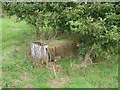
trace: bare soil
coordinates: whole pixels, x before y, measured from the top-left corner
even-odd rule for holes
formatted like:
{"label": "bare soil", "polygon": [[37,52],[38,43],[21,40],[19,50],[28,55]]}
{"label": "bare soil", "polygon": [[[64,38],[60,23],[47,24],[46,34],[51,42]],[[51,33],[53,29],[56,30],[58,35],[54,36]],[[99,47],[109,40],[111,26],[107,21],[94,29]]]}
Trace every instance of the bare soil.
{"label": "bare soil", "polygon": [[13,79],[12,82],[14,86],[22,81],[18,79]]}
{"label": "bare soil", "polygon": [[28,84],[23,88],[34,88],[32,84]]}

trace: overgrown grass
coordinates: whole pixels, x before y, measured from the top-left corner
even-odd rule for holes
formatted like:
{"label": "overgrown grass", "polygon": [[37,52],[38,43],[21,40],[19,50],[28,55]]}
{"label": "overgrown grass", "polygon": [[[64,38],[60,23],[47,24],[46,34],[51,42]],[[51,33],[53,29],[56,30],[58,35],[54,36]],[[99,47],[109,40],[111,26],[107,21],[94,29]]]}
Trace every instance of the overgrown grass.
{"label": "overgrown grass", "polygon": [[[46,67],[38,68],[33,68],[33,65],[28,61],[30,61],[25,55],[26,50],[25,52],[26,45],[35,39],[32,29],[23,21],[21,22],[16,22],[14,17],[13,17],[10,19],[6,17],[7,18],[3,18],[2,23],[2,36],[3,34],[2,42],[2,46],[3,56],[2,67],[3,73],[2,71],[3,87],[28,87],[25,85],[30,84],[33,86],[31,87],[49,87],[46,83],[45,77],[45,73],[49,73],[48,69],[44,68]],[[23,74],[26,73],[26,75]],[[24,78],[25,76],[26,78],[26,79]]]}
{"label": "overgrown grass", "polygon": [[[32,63],[31,62],[30,63],[31,59],[26,57],[25,52],[26,49],[25,48],[27,44],[36,39],[31,27],[27,25],[24,21],[20,22],[15,22],[15,18],[13,17],[10,19],[6,17],[4,18],[2,18],[2,37],[3,35],[2,42],[2,50],[3,54],[2,69],[2,78],[3,82],[2,83],[3,87],[14,87],[19,88],[28,87],[47,88],[54,87],[58,87],[63,88],[61,87],[74,88],[102,88],[100,87],[109,88],[113,88],[118,87],[118,65],[116,56],[111,56],[106,60],[104,60],[104,62],[98,64],[94,64],[86,67],[80,67],[81,63],[81,62],[74,58],[68,58],[57,61],[56,64],[59,64],[62,68],[61,72],[58,74],[56,75],[59,77],[54,78],[54,74],[51,70],[46,67],[41,65],[38,67],[33,67]],[[56,39],[64,39],[67,37],[63,36]]]}

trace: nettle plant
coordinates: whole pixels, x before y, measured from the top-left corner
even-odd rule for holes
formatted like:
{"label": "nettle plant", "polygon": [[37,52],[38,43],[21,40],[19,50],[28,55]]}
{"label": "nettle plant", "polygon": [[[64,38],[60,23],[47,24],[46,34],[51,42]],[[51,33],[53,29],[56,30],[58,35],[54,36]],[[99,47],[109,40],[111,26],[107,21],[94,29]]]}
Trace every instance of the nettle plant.
{"label": "nettle plant", "polygon": [[37,35],[39,35],[41,28],[46,27],[52,27],[53,31],[63,33],[64,35],[64,31],[66,31],[72,33],[74,32],[79,33],[79,38],[82,43],[80,46],[80,55],[84,56],[88,51],[90,51],[93,45],[97,47],[96,48],[94,51],[93,57],[99,57],[101,52],[107,51],[117,54],[118,40],[120,28],[120,6],[119,8],[120,3],[119,2],[109,3],[90,3],[84,4],[86,3],[64,2],[59,3],[55,2],[47,2],[35,3],[37,2],[21,3],[16,2],[14,3],[2,3],[3,8],[4,9],[2,10],[7,12],[9,16],[14,15],[16,15],[17,16],[19,20],[25,20],[26,22],[34,27]]}

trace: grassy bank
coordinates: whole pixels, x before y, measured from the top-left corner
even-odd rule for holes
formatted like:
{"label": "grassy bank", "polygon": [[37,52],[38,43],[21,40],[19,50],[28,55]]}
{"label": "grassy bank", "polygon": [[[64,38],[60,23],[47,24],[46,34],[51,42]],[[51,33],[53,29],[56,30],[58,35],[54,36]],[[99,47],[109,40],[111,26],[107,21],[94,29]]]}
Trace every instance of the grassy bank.
{"label": "grassy bank", "polygon": [[[30,62],[31,59],[26,57],[25,53],[26,51],[26,45],[32,41],[36,40],[35,39],[35,35],[32,33],[34,33],[31,27],[27,25],[24,21],[20,22],[15,22],[15,18],[13,17],[10,19],[6,17],[4,18],[2,18],[2,28],[2,51],[3,55],[2,68],[2,78],[3,82],[2,83],[3,87],[14,87],[18,88],[21,87],[21,88],[25,87],[32,88],[30,87],[45,88],[58,87],[63,88],[61,87],[78,88],[101,88],[99,87],[111,88],[118,87],[118,68],[117,57],[115,56],[109,56],[109,58],[103,62],[98,64],[94,64],[86,67],[82,67],[81,69],[79,62],[76,59],[72,58],[63,59],[55,63],[61,65],[62,69],[60,73],[59,73],[55,79],[54,74],[50,69],[49,69],[44,66],[40,65],[39,67],[33,67],[33,66]],[[72,67],[71,65],[72,62]]]}

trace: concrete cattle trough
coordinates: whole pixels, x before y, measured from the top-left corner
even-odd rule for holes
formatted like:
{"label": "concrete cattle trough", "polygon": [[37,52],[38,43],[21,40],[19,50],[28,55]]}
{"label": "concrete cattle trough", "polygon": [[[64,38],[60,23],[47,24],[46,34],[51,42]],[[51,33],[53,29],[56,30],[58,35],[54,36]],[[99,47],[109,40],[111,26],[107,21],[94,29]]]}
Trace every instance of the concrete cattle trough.
{"label": "concrete cattle trough", "polygon": [[40,63],[40,62],[48,64],[47,63],[49,62],[58,60],[65,57],[69,57],[75,55],[77,55],[78,50],[77,45],[78,42],[77,41],[61,40],[49,40],[47,41],[36,41],[30,44],[32,45],[30,45],[31,51],[31,56],[33,59],[33,61],[37,62],[36,61]]}

